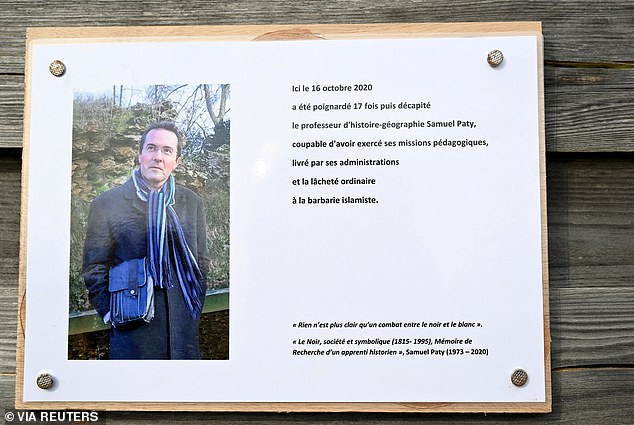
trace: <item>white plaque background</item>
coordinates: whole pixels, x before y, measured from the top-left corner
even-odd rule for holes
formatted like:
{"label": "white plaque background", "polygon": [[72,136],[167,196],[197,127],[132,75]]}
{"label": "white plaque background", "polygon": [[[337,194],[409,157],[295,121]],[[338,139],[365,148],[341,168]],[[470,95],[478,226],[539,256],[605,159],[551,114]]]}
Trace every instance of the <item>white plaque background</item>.
{"label": "white plaque background", "polygon": [[[80,42],[40,41],[33,44],[31,68],[31,101],[28,155],[27,320],[25,343],[24,401],[405,401],[484,402],[545,401],[539,157],[537,36],[391,40],[259,42]],[[231,235],[230,360],[223,361],[67,361],[68,285],[72,115],[73,91],[118,84],[204,83],[231,83]],[[369,347],[297,346],[292,341],[305,338],[402,338],[472,338],[474,348],[487,347],[489,356],[293,356],[292,349],[361,349]],[[487,139],[488,148],[396,148],[307,149],[291,148],[292,141],[416,139]],[[341,130],[292,130],[291,122],[412,121],[463,119],[477,122],[477,129]],[[428,329],[376,328],[294,329],[295,323],[461,321],[482,323],[479,329],[441,328]],[[299,103],[402,102],[432,101],[430,110],[309,112],[291,111]],[[291,159],[398,158],[398,167],[291,167]],[[378,180],[375,186],[293,186],[291,180],[303,177],[370,177]],[[293,205],[293,196],[374,196],[379,204]],[[292,84],[354,84],[372,83],[372,92],[291,92]],[[53,391],[42,391],[33,384],[41,371],[53,372],[58,384]],[[509,382],[510,373],[519,366],[530,373],[528,385],[518,389]],[[504,51],[504,65],[494,69],[486,63],[486,54],[493,49]],[[47,65],[56,58],[67,65],[67,74],[57,79],[50,74]]]}

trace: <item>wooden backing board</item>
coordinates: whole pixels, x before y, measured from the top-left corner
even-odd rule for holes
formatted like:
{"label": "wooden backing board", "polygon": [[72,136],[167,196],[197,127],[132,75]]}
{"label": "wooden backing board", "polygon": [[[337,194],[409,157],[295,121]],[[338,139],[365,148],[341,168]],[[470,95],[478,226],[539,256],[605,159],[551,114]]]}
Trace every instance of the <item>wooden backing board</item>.
{"label": "wooden backing board", "polygon": [[[548,274],[545,150],[545,132],[543,78],[543,42],[540,22],[478,22],[472,23],[447,23],[334,25],[258,25],[175,27],[170,26],[152,27],[90,27],[68,28],[28,28],[25,70],[25,95],[21,215],[17,352],[16,357],[16,408],[27,409],[145,410],[162,411],[245,411],[278,412],[474,412],[496,413],[511,412],[544,413],[552,411]],[[453,403],[423,402],[419,403],[375,402],[353,403],[256,403],[252,402],[178,403],[72,402],[24,402],[24,341],[26,322],[26,256],[29,154],[30,145],[29,140],[31,97],[31,79],[32,47],[38,43],[74,43],[176,41],[255,41],[320,39],[329,40],[472,37],[483,36],[513,36],[534,35],[538,40],[539,153],[540,159],[542,243],[542,265],[545,378],[546,387],[545,402],[500,403]]]}

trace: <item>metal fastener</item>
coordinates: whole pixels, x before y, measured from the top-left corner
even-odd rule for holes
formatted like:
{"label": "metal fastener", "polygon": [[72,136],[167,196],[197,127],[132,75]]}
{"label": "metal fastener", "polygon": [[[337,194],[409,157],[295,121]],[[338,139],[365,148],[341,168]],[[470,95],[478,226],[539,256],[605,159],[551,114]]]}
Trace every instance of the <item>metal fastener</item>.
{"label": "metal fastener", "polygon": [[527,383],[528,377],[528,376],[527,372],[522,369],[516,369],[512,374],[511,378],[511,382],[515,385],[519,387],[523,386]]}
{"label": "metal fastener", "polygon": [[65,74],[66,70],[66,67],[64,63],[59,60],[55,60],[51,62],[49,66],[49,70],[51,74],[57,77],[60,77]]}
{"label": "metal fastener", "polygon": [[501,51],[499,50],[493,50],[487,54],[487,62],[488,62],[490,66],[495,67],[499,66],[503,61],[504,57]]}
{"label": "metal fastener", "polygon": [[41,373],[37,378],[37,386],[42,389],[47,390],[45,389],[49,389],[53,386],[54,380],[53,382],[53,378],[50,374],[46,373]]}
{"label": "metal fastener", "polygon": [[133,288],[131,291],[130,289],[130,294],[133,295],[137,294],[136,293],[136,292]]}

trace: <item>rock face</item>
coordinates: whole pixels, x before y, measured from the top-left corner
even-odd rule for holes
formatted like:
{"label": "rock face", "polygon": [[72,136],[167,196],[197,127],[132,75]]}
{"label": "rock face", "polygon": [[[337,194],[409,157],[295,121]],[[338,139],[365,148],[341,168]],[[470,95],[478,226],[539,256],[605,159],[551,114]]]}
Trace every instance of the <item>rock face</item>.
{"label": "rock face", "polygon": [[75,128],[73,134],[72,188],[71,195],[80,199],[89,202],[100,193],[126,180],[134,166],[138,136],[132,135],[115,134],[111,136],[89,130],[85,131]]}
{"label": "rock face", "polygon": [[222,181],[229,185],[230,165],[229,145],[223,145],[215,151],[207,152],[203,156],[194,161],[186,156],[183,157],[183,161],[179,167],[174,171],[175,178],[178,183],[194,189],[200,193],[205,190],[209,183],[213,181]]}

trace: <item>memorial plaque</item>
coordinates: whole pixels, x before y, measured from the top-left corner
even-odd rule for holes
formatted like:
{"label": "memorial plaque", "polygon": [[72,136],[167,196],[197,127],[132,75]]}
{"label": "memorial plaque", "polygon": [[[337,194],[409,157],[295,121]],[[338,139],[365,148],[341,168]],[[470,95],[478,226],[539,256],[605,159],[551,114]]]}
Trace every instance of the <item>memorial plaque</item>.
{"label": "memorial plaque", "polygon": [[[27,51],[17,408],[58,408],[250,411],[547,412],[551,410],[545,185],[542,36],[540,23],[511,23],[32,29],[27,32]],[[127,205],[113,197],[120,184],[147,182],[150,195],[164,186],[173,165],[177,186],[174,206],[191,254],[175,254],[179,239],[167,224],[171,266],[197,260],[207,287],[201,322],[212,309],[228,312],[228,355],[209,355],[209,338],[200,336],[200,359],[188,357],[183,328],[174,303],[196,304],[195,281],[169,275],[164,287],[154,279],[156,315],[147,326],[156,334],[111,327],[117,306],[98,302],[100,297],[114,299],[113,277],[127,254],[119,254],[120,246],[145,252],[146,238],[112,224],[107,232],[99,221],[127,224]],[[140,136],[154,121],[173,121],[185,137],[177,153],[154,139],[151,153]],[[188,204],[178,204],[184,189],[207,208],[206,229],[196,235]],[[73,337],[101,332],[105,339],[98,354],[82,355]],[[108,257],[91,263],[91,253],[106,233],[113,247]],[[169,349],[165,359],[148,352],[166,338]],[[140,213],[154,230],[146,198]],[[229,300],[221,307],[209,307],[219,294]],[[128,331],[142,335],[132,348]],[[146,262],[152,262],[153,247],[148,241]],[[94,269],[109,277],[93,280]]]}

